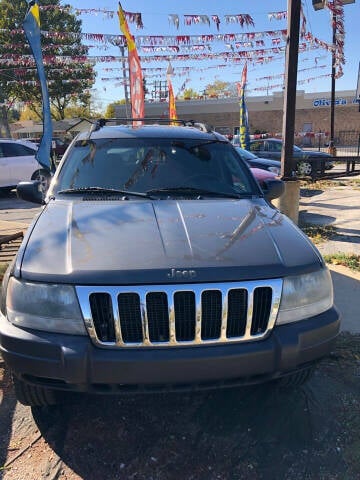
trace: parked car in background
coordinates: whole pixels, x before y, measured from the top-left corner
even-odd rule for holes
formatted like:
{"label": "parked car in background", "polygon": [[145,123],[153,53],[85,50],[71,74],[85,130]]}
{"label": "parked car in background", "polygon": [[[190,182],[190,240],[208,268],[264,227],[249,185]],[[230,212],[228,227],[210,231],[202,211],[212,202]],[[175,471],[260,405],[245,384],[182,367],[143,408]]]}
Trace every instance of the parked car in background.
{"label": "parked car in background", "polygon": [[281,162],[278,160],[274,160],[263,158],[258,158],[255,154],[235,145],[235,148],[240,157],[252,168],[261,169],[270,172],[276,176],[280,176],[281,166]]}
{"label": "parked car in background", "polygon": [[261,187],[263,187],[265,182],[264,181],[277,179],[277,175],[271,172],[267,171],[266,170],[254,167],[250,167],[250,170],[253,175],[258,182]]}
{"label": "parked car in background", "polygon": [[53,137],[52,140],[52,148],[55,154],[56,158],[60,159],[62,157],[66,150],[68,146],[68,143],[64,142],[61,138],[57,137]]}
{"label": "parked car in background", "polygon": [[[296,161],[296,168],[299,175],[303,175],[310,176],[314,174],[314,170],[319,171],[321,168],[321,161],[324,161],[324,169],[331,169],[334,165],[332,156],[325,152],[318,151],[304,150],[294,144],[293,151],[293,157]],[[273,138],[269,138],[265,139],[258,139],[250,141],[250,151],[260,157],[276,160],[281,160],[282,142],[281,140]]]}
{"label": "parked car in background", "polygon": [[[52,141],[51,148],[57,159],[61,159],[61,158],[65,152],[69,144],[61,139],[60,137],[52,137]],[[38,146],[40,144],[41,138],[30,138],[32,139],[28,139]]]}
{"label": "parked car in background", "polygon": [[37,161],[35,157],[37,149],[37,145],[28,141],[22,141],[10,139],[0,139],[0,188],[8,190],[15,188],[18,183],[22,181],[36,180],[40,181],[41,189],[45,192],[49,186],[50,180],[50,173],[45,170]]}
{"label": "parked car in background", "polygon": [[[260,168],[250,167],[250,170],[254,177],[257,181],[263,192],[265,196],[269,202],[272,200],[281,196],[285,189],[285,185],[283,181],[279,179],[279,177],[273,173],[269,171]],[[270,194],[269,189],[269,184],[273,184],[270,186],[274,193]],[[277,184],[277,189],[273,188],[275,183]]]}

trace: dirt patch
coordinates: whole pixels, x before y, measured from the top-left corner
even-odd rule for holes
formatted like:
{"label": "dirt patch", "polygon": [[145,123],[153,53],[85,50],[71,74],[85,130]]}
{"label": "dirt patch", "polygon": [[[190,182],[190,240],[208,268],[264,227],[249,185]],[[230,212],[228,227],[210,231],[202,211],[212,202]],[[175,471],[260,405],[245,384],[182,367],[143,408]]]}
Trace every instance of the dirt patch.
{"label": "dirt patch", "polygon": [[349,479],[360,478],[360,337],[342,334],[332,355],[320,363],[313,379],[304,387],[292,390],[282,390],[271,384],[248,388],[192,394],[166,394],[125,397],[106,397],[74,396],[70,403],[58,408],[32,409],[16,404],[9,378],[4,366],[0,363],[1,388],[0,431],[1,444],[0,455],[3,467],[0,476],[3,480],[79,479],[94,480],[156,480],[267,479],[315,480]]}

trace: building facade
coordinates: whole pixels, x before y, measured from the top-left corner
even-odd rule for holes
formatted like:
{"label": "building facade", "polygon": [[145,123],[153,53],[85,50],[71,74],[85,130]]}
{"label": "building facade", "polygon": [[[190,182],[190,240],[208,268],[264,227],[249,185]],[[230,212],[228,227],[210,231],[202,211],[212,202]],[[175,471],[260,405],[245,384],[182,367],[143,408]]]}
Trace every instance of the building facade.
{"label": "building facade", "polygon": [[[239,104],[237,98],[223,98],[219,99],[202,99],[180,100],[176,101],[177,114],[179,119],[193,120],[210,124],[216,130],[224,134],[235,134],[239,125]],[[319,132],[326,138],[330,129],[330,110],[331,104],[329,92],[309,93],[298,91],[296,101],[296,109],[295,128],[296,136],[303,139],[303,145],[313,137],[319,136]],[[272,136],[281,135],[283,118],[283,92],[275,92],[271,95],[263,96],[248,96],[246,100],[251,134],[262,133],[267,133]],[[335,117],[335,132],[340,142],[343,132],[353,132],[355,137],[360,133],[360,118],[359,105],[355,99],[355,91],[340,91],[336,93]],[[147,117],[168,118],[168,104],[164,102],[152,103],[146,101],[145,110]],[[115,111],[116,117],[126,117],[126,105],[115,105]]]}

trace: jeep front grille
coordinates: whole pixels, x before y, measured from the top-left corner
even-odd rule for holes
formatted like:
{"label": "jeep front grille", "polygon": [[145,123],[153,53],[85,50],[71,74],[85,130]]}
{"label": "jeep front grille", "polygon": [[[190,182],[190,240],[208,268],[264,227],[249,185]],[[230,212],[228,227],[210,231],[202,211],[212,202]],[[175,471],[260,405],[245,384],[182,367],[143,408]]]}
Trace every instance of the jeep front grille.
{"label": "jeep front grille", "polygon": [[153,346],[180,346],[257,340],[267,335],[274,325],[281,297],[282,279],[273,280],[214,284],[196,284],[106,287],[80,286],[76,288],[81,308],[87,329],[94,343],[103,348]]}

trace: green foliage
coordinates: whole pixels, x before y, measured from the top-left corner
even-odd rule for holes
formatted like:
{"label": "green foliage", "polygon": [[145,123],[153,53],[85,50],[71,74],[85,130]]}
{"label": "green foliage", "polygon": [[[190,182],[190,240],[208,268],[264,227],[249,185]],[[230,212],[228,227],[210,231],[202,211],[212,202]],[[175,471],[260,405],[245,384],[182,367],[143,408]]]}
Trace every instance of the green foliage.
{"label": "green foliage", "polygon": [[109,104],[108,105],[105,112],[105,118],[115,118],[115,105],[123,105],[127,102],[126,101],[125,99],[122,99]]}
{"label": "green foliage", "polygon": [[194,99],[198,98],[199,94],[194,90],[191,88],[189,88],[184,90],[182,98],[187,99]]}
{"label": "green foliage", "polygon": [[[53,116],[56,119],[64,119],[66,109],[74,99],[78,105],[86,105],[88,100],[88,90],[93,85],[95,73],[92,65],[85,60],[77,63],[68,59],[65,63],[61,57],[87,56],[88,50],[81,42],[81,21],[77,19],[75,15],[59,9],[52,8],[40,11],[41,30],[51,32],[51,36],[42,35],[41,39],[44,61]],[[14,55],[15,64],[5,63],[0,64],[0,90],[5,99],[11,101],[17,100],[25,102],[32,109],[36,112],[36,105],[41,104],[41,90],[39,85],[33,85],[25,82],[37,81],[37,74],[35,64],[32,60],[31,50],[22,29],[23,21],[27,11],[28,3],[23,0],[0,0],[0,56],[2,57]],[[60,5],[60,0],[42,0],[41,6]],[[29,55],[29,58],[20,59],[16,57]],[[63,35],[63,33],[72,33],[72,35]]]}
{"label": "green foliage", "polygon": [[356,271],[360,271],[360,256],[355,254],[350,254],[338,253],[336,254],[328,255],[324,255],[324,258],[326,262],[332,264],[345,266],[351,269]]}
{"label": "green foliage", "polygon": [[223,81],[217,80],[212,84],[208,84],[205,88],[204,92],[206,96],[212,97],[235,96],[236,94],[236,85],[231,83]]}

